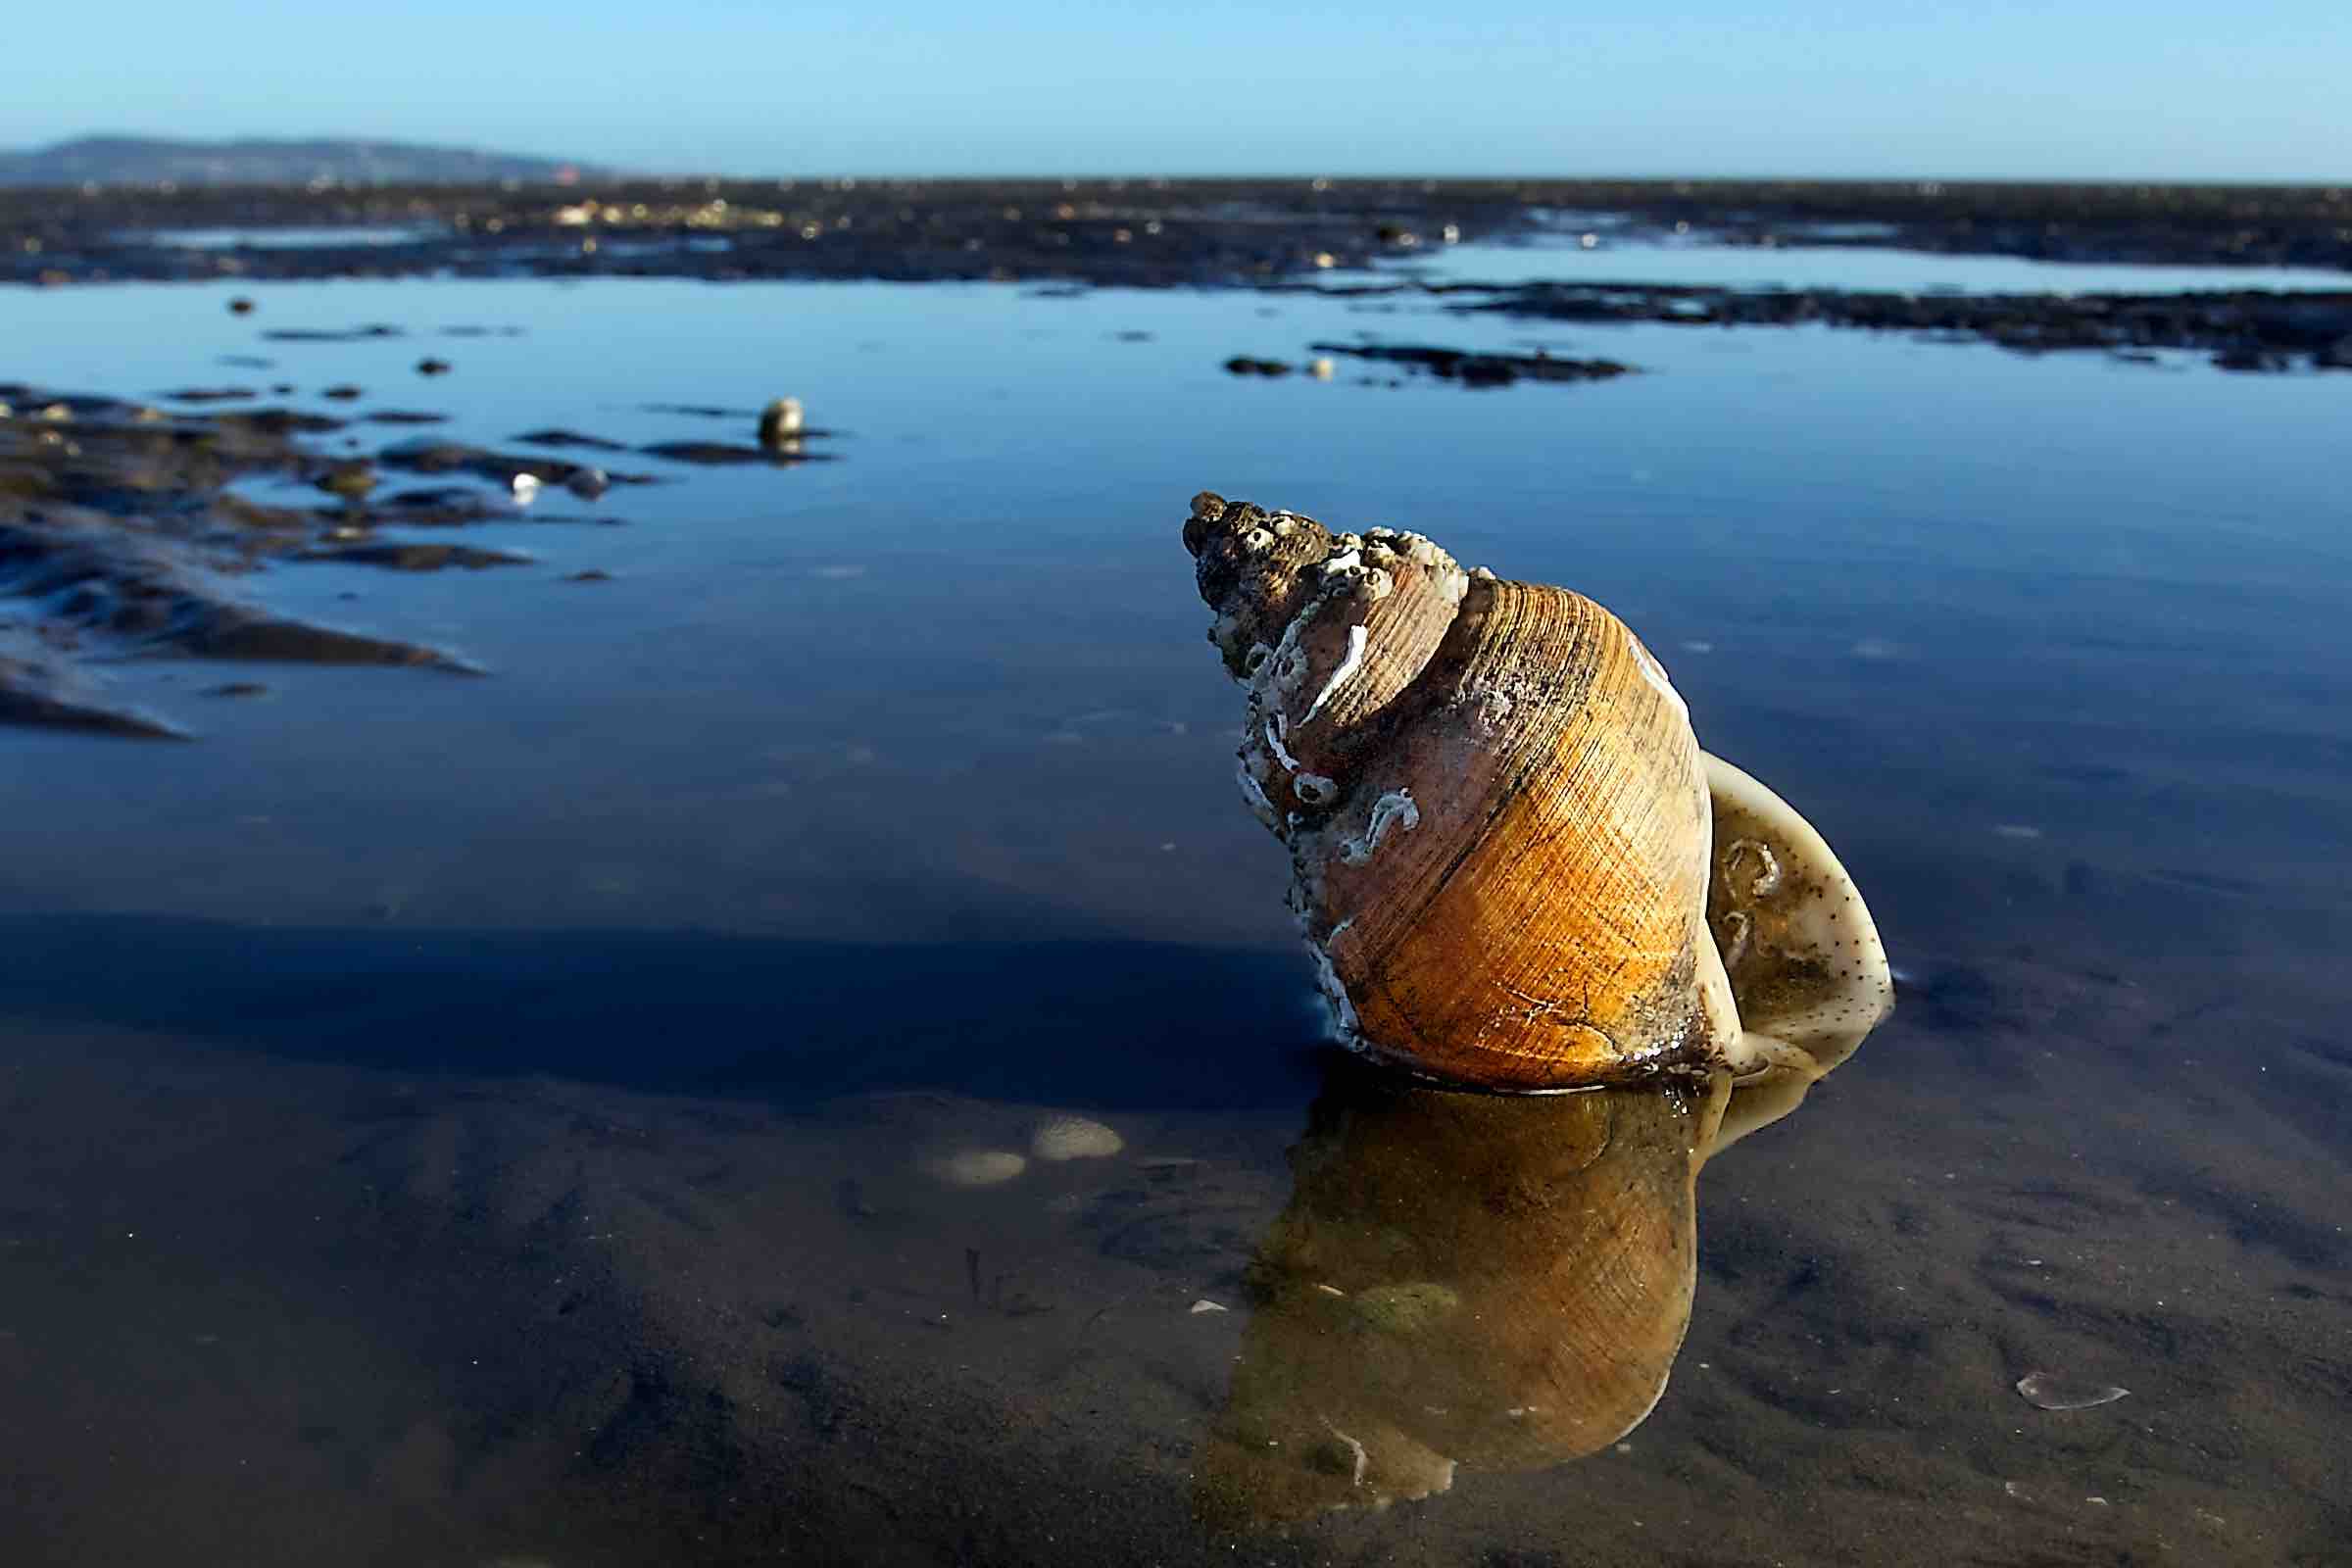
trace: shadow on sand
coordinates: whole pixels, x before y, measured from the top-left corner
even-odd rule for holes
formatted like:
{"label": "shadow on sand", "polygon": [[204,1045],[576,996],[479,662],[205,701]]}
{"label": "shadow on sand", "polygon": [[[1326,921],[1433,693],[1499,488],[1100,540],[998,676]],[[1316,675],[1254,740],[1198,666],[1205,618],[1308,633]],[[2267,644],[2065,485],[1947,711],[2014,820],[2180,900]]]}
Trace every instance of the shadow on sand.
{"label": "shadow on sand", "polygon": [[0,917],[0,1014],[174,1033],[280,1055],[422,1073],[547,1074],[655,1092],[754,1095],[792,1102],[871,1090],[925,1087],[995,1100],[1198,1110],[1304,1101],[1314,1094],[1317,1021],[1302,961],[1285,954],[1116,941],[851,945],[669,931],[495,931],[261,927],[151,916]]}

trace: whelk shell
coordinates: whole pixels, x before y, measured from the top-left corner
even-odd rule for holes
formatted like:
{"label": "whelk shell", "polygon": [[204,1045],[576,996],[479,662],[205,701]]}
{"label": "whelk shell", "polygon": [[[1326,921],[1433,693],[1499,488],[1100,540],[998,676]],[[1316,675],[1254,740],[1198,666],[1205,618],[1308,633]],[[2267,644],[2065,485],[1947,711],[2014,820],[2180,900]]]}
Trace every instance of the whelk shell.
{"label": "whelk shell", "polygon": [[[1244,799],[1292,851],[1292,902],[1341,1036],[1351,1047],[1438,1081],[1501,1090],[1565,1091],[1731,1071],[1744,1078],[1779,1072],[1800,1085],[1853,1049],[1892,1002],[1884,950],[1858,893],[1820,836],[1769,790],[1698,749],[1686,705],[1649,650],[1607,610],[1574,592],[1468,571],[1425,537],[1391,529],[1336,534],[1311,518],[1200,494],[1183,530],[1202,596],[1217,614],[1209,634],[1250,701],[1239,764]],[[1743,1025],[1730,970],[1763,1007]]]}

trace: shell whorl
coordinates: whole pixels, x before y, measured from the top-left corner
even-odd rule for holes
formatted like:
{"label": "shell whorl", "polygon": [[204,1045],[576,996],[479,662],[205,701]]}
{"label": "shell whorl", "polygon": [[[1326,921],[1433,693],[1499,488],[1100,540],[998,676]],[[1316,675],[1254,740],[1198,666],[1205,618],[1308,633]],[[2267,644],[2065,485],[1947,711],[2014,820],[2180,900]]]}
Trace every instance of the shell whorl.
{"label": "shell whorl", "polygon": [[1346,1042],[1438,1080],[1515,1091],[1584,1088],[1718,1065],[1740,1027],[1705,916],[1710,839],[1709,794],[1686,708],[1635,635],[1600,606],[1572,592],[1469,572],[1421,536],[1382,529],[1335,534],[1311,519],[1202,494],[1184,529],[1203,597],[1218,615],[1209,635],[1250,696],[1239,779],[1251,808],[1292,851],[1293,903]]}

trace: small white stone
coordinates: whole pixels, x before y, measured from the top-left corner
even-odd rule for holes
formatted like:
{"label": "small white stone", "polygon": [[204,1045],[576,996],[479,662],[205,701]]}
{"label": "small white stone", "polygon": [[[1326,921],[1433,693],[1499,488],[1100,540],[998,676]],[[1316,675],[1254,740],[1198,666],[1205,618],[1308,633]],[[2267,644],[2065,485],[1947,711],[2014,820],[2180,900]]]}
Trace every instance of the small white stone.
{"label": "small white stone", "polygon": [[1078,1158],[1110,1156],[1121,1152],[1125,1146],[1123,1136],[1105,1124],[1083,1116],[1061,1115],[1045,1120],[1035,1131],[1031,1144],[1032,1153],[1041,1160],[1056,1162]]}
{"label": "small white stone", "polygon": [[1214,1312],[1223,1312],[1230,1310],[1223,1305],[1207,1298],[1199,1298],[1189,1308],[1190,1313],[1196,1315]]}

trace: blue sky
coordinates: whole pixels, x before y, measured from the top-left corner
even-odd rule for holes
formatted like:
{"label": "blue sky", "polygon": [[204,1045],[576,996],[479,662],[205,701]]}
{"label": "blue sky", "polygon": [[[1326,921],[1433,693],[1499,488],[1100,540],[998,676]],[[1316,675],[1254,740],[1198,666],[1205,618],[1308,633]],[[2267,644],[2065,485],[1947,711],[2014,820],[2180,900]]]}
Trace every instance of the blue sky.
{"label": "blue sky", "polygon": [[644,168],[751,173],[1283,172],[1773,174],[2352,180],[2352,0],[2252,0],[2233,6],[2119,0],[1590,0],[1566,4],[1081,4],[1051,0],[808,7],[742,0],[578,0],[560,10],[416,0],[368,9],[236,0],[37,3],[12,8],[0,73],[0,146],[24,146],[98,129],[191,136],[333,134],[458,142]]}

